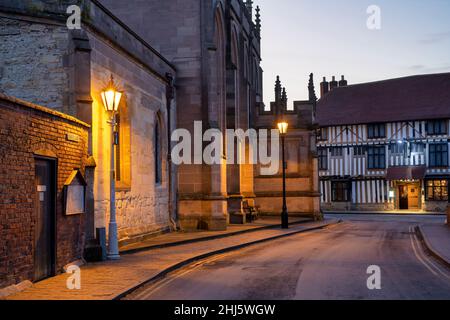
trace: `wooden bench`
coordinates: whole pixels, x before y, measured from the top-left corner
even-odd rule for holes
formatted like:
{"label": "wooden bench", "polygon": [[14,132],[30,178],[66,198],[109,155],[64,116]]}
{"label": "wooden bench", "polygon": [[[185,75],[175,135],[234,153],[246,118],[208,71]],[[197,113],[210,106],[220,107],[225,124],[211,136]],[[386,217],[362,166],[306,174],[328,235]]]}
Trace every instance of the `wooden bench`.
{"label": "wooden bench", "polygon": [[258,208],[257,206],[253,206],[249,204],[248,200],[244,200],[243,203],[243,209],[246,214],[247,221],[251,223],[252,222],[258,218]]}

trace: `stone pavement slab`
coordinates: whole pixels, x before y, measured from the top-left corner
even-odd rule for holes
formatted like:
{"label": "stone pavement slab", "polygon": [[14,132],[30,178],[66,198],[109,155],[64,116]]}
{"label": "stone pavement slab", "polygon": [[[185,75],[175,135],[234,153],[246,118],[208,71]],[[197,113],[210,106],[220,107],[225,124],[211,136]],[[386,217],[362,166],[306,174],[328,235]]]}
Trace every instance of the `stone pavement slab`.
{"label": "stone pavement slab", "polygon": [[419,229],[425,243],[430,252],[443,262],[449,266],[450,266],[450,227],[444,224],[424,224],[419,226]]}
{"label": "stone pavement slab", "polygon": [[[235,224],[229,225],[225,231],[215,231],[181,232],[173,232],[155,236],[140,242],[123,245],[120,248],[121,253],[129,253],[139,251],[143,249],[159,248],[188,243],[226,237],[243,233],[257,231],[263,229],[276,227],[280,225],[280,217],[266,216],[262,216],[252,223],[242,224]],[[289,221],[291,225],[311,221],[311,218],[297,217],[290,217]]]}
{"label": "stone pavement slab", "polygon": [[324,211],[324,214],[338,214],[359,215],[395,215],[404,216],[413,215],[422,216],[420,215],[427,216],[445,216],[445,212],[434,212],[422,211],[412,210],[390,211],[356,211],[352,210],[350,211],[346,210],[348,211]]}
{"label": "stone pavement slab", "polygon": [[320,222],[309,222],[292,226],[287,231],[279,228],[271,229],[263,229],[258,231],[231,236],[218,240],[211,240],[184,244],[170,247],[148,250],[122,256],[121,260],[86,264],[81,269],[81,289],[77,290],[67,289],[66,282],[69,276],[68,274],[62,274],[36,283],[31,287],[17,294],[7,297],[8,300],[111,300],[170,269],[176,266],[180,266],[183,261],[192,261],[199,257],[232,247],[241,246],[255,242],[321,228],[339,222],[335,219],[328,219]]}

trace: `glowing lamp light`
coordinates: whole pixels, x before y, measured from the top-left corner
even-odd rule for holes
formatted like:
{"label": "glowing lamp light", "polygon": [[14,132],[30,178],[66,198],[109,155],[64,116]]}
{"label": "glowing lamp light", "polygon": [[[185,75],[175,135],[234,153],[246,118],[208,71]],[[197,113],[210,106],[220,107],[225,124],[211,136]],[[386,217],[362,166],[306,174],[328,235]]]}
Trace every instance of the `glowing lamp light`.
{"label": "glowing lamp light", "polygon": [[283,169],[282,170],[283,202],[281,216],[281,225],[282,229],[289,229],[289,224],[288,220],[289,220],[287,208],[286,189],[286,170],[287,166],[285,152],[285,141],[286,135],[288,128],[288,123],[282,119],[281,121],[277,123],[278,129],[280,133],[282,149],[282,164]]}
{"label": "glowing lamp light", "polygon": [[110,120],[106,122],[111,126],[111,139],[110,166],[110,208],[108,244],[108,250],[107,257],[111,260],[116,260],[120,259],[120,252],[119,254],[117,223],[116,219],[115,182],[115,154],[114,150],[116,143],[115,127],[117,123],[116,122],[115,115],[119,108],[119,106],[123,93],[118,90],[114,82],[113,76],[111,73],[111,77],[107,87],[101,92],[102,101],[105,109],[110,114]]}
{"label": "glowing lamp light", "polygon": [[280,134],[282,134],[283,135],[287,133],[288,127],[288,123],[283,121],[284,122],[280,122],[278,123],[278,127]]}
{"label": "glowing lamp light", "polygon": [[106,111],[111,112],[117,112],[119,107],[120,102],[122,97],[122,92],[118,91],[114,83],[114,80],[112,75],[109,83],[106,89],[101,92],[102,101]]}

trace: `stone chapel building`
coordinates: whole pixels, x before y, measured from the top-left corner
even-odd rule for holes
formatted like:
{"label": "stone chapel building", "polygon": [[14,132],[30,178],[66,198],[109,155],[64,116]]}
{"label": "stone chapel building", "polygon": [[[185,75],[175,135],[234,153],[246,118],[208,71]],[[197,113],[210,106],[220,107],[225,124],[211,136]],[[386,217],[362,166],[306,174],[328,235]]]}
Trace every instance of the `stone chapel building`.
{"label": "stone chapel building", "polygon": [[[97,1],[18,1],[0,0],[0,92],[2,99],[0,130],[3,134],[0,140],[1,151],[13,166],[0,165],[1,173],[0,186],[11,194],[0,197],[0,281],[0,287],[26,280],[35,281],[61,272],[63,266],[83,257],[83,248],[95,237],[94,228],[109,227],[109,184],[110,158],[112,137],[107,115],[100,96],[112,74],[123,95],[117,119],[117,145],[114,149],[116,161],[116,205],[119,239],[121,243],[138,240],[145,236],[174,229],[174,186],[171,182],[177,171],[168,161],[170,131],[174,128],[176,105],[172,98],[174,91],[172,85],[176,75],[175,67],[162,55]],[[85,209],[73,215],[67,215],[61,208],[64,202],[63,189],[65,181],[71,177],[74,170],[79,183],[86,181]],[[34,178],[41,168],[42,156],[53,164],[57,186],[46,185]],[[73,3],[81,8],[81,29],[70,30],[67,26],[67,9]],[[31,210],[39,204],[47,207],[42,221],[50,221],[43,230],[43,235],[54,234],[44,240],[39,233],[39,210]],[[25,187],[30,197],[12,196],[11,192],[22,193]],[[29,177],[28,181],[16,180],[18,175]],[[9,141],[18,136],[16,145]],[[17,181],[17,189],[10,183]],[[5,114],[4,107],[11,111]],[[43,256],[45,261],[37,261]],[[11,113],[9,120],[5,117]]]}
{"label": "stone chapel building", "polygon": [[[207,1],[191,0],[162,2],[157,0],[140,1],[100,0],[145,39],[155,44],[156,48],[174,64],[177,70],[177,128],[187,128],[191,133],[195,132],[194,121],[202,121],[202,131],[217,127],[222,133],[227,129],[275,129],[279,116],[284,113],[290,125],[288,140],[288,177],[288,206],[291,215],[303,215],[320,220],[320,197],[315,140],[315,109],[316,99],[312,76],[310,76],[308,101],[294,101],[293,110],[288,109],[286,94],[282,98],[281,84],[277,82],[275,100],[267,112],[262,101],[261,34],[261,19],[259,7],[253,8],[253,0],[215,0]],[[183,164],[178,167],[178,220],[183,230],[207,229],[212,230],[224,230],[229,222],[245,222],[244,204],[258,207],[262,214],[278,215],[281,211],[282,199],[281,163],[279,172],[272,176],[265,176],[261,174],[259,165],[245,164],[226,164],[231,155],[226,152],[230,140],[224,139],[223,161],[218,165],[194,164]],[[246,143],[245,158],[249,156],[252,146]]]}
{"label": "stone chapel building", "polygon": [[[101,2],[145,40],[154,45],[177,69],[177,128],[184,128],[194,133],[194,121],[201,121],[203,131],[212,128],[217,128],[223,133],[228,129],[246,129],[254,127],[256,104],[262,102],[261,29],[259,8],[253,8],[253,1],[231,0],[217,0],[205,1],[195,0],[165,1],[153,0],[143,1],[101,0]],[[254,204],[254,182],[253,165],[227,165],[227,155],[224,151],[221,163],[216,165],[196,164],[183,164],[178,167],[178,217],[181,228],[185,230],[207,229],[212,230],[225,230],[229,215],[243,215],[243,201]],[[255,21],[251,18],[255,12]]]}
{"label": "stone chapel building", "polygon": [[[278,76],[275,85],[275,101],[271,102],[268,110],[263,104],[259,104],[256,111],[255,128],[274,128],[281,118],[289,124],[286,140],[285,154],[286,160],[286,197],[289,215],[304,216],[318,220],[322,219],[320,204],[320,195],[317,152],[316,145],[316,106],[317,100],[314,87],[313,74],[310,74],[308,86],[309,95],[307,100],[294,101],[292,107],[289,108],[287,92]],[[261,175],[261,165],[255,165],[254,179],[256,203],[260,211],[266,214],[279,215],[282,209],[282,163],[276,175]]]}
{"label": "stone chapel building", "polygon": [[[253,8],[252,0],[128,0],[20,1],[0,0],[0,107],[21,120],[11,121],[0,113],[0,145],[5,159],[13,159],[10,167],[0,166],[0,188],[7,190],[0,200],[0,287],[26,280],[36,281],[60,272],[63,266],[83,257],[83,249],[96,239],[95,228],[107,228],[109,220],[109,180],[111,151],[115,154],[116,205],[119,240],[122,245],[171,230],[225,230],[230,221],[245,223],[245,205],[259,207],[262,214],[281,214],[281,176],[262,177],[258,165],[238,163],[238,157],[250,157],[252,145],[245,143],[244,154],[239,154],[242,142],[223,139],[219,163],[211,165],[195,161],[195,154],[202,151],[206,141],[196,145],[192,140],[192,162],[175,165],[170,152],[176,142],[171,141],[173,129],[181,129],[193,135],[212,129],[221,130],[275,129],[280,112],[285,113],[290,123],[288,165],[288,213],[320,218],[315,147],[315,97],[313,88],[307,101],[294,102],[294,111],[287,111],[287,97],[276,87],[276,101],[267,112],[262,101],[261,24],[259,7]],[[116,147],[111,148],[112,137],[101,95],[112,75],[123,94],[115,129]],[[47,197],[46,191],[52,189],[52,198],[48,200],[52,235],[43,246],[45,255],[35,249],[39,246],[36,225],[40,219],[34,208]],[[86,186],[84,209],[69,216],[64,209],[66,185],[71,184]],[[43,156],[52,163],[56,183],[47,189],[35,179]],[[69,5],[77,5],[81,10],[81,28],[72,30],[66,25]],[[13,177],[28,176],[28,197],[18,197],[8,185],[14,180],[19,190],[25,186]],[[43,257],[41,272],[36,277],[36,257]],[[15,133],[23,143],[19,146],[12,142]],[[20,165],[15,165],[15,154],[22,154]],[[227,150],[229,145],[235,145],[233,152]]]}

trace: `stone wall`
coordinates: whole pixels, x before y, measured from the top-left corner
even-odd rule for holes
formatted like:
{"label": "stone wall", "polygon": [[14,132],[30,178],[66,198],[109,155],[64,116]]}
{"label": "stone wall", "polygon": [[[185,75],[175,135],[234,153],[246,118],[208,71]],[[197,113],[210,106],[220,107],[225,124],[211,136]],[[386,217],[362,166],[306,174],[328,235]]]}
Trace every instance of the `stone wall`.
{"label": "stone wall", "polygon": [[[288,123],[288,130],[285,139],[286,183],[286,195],[288,214],[306,216],[316,219],[321,219],[320,196],[318,170],[318,164],[315,144],[316,140],[314,121],[315,100],[313,82],[313,77],[311,73],[309,100],[299,101],[294,101],[292,110],[287,110],[287,96],[282,93],[281,83],[278,76],[275,86],[275,101],[271,103],[269,110],[265,110],[262,104],[257,111],[256,120],[257,128],[273,129],[281,119]],[[279,172],[272,176],[264,176],[260,174],[260,167],[257,166],[254,180],[256,197],[255,202],[259,207],[262,214],[281,214],[283,201],[282,194],[282,186],[283,180],[282,171],[283,167],[282,160],[282,147],[280,142],[279,165]]]}
{"label": "stone wall", "polygon": [[[260,42],[249,12],[241,0],[224,1],[176,0],[170,1],[148,0],[131,0],[126,2],[119,0],[100,0],[104,5],[126,23],[138,34],[157,49],[177,68],[177,128],[188,129],[192,134],[194,130],[194,121],[201,121],[203,125],[203,132],[211,128],[219,129],[223,132],[228,128],[248,129],[255,103],[261,97],[261,86],[257,79],[261,73],[260,66]],[[226,166],[224,151],[222,163],[211,166],[203,164],[183,164],[178,167],[178,215],[181,227],[185,230],[207,229],[212,230],[225,230],[229,213],[242,213],[242,200],[246,198],[254,198],[253,185],[253,166]]]}
{"label": "stone wall", "polygon": [[391,211],[395,210],[393,203],[382,203],[374,204],[376,203],[370,204],[354,204],[350,202],[330,202],[326,203],[321,203],[321,207],[323,211],[330,211],[328,212],[338,211],[336,212],[342,211],[346,212],[351,211],[372,212],[385,211]]}
{"label": "stone wall", "polygon": [[[333,202],[321,203],[321,207],[323,211],[351,211],[372,212],[395,211],[403,211],[398,208],[398,202],[397,204],[393,201],[391,202],[380,203],[374,204],[375,203],[369,204],[370,203],[362,204],[356,204],[349,202]],[[440,213],[446,212],[447,208],[447,201],[425,201],[421,203],[421,209],[417,209],[418,211]],[[407,210],[404,211],[407,212]]]}
{"label": "stone wall", "polygon": [[[57,160],[56,248],[56,272],[61,272],[63,266],[78,259],[82,258],[84,243],[84,215],[64,216],[63,211],[63,196],[62,191],[65,181],[75,168],[79,168],[83,172],[85,163],[87,159],[88,127],[80,121],[49,109],[33,105],[29,103],[5,96],[0,94],[0,249],[0,287],[17,283],[24,280],[33,280],[34,258],[34,246],[36,219],[35,207],[36,203],[35,170],[34,160],[36,156],[47,156]],[[77,136],[79,141],[67,141],[66,134]]]}
{"label": "stone wall", "polygon": [[0,92],[13,96],[69,114],[75,115],[74,106],[69,106],[69,78],[68,71],[65,61],[69,47],[69,34],[67,28],[58,25],[47,23],[30,23],[22,20],[0,17]]}
{"label": "stone wall", "polygon": [[[177,77],[174,68],[161,55],[123,23],[95,1],[79,0],[82,11],[82,30],[68,30],[65,24],[66,8],[65,4],[38,0],[25,3],[16,3],[0,0],[0,7],[2,11],[0,38],[0,63],[5,65],[0,83],[0,90],[72,115],[90,124],[88,151],[96,163],[93,184],[89,189],[89,206],[95,213],[95,220],[89,221],[87,228],[89,238],[93,237],[95,227],[107,227],[109,218],[109,170],[111,143],[110,129],[100,96],[101,90],[105,88],[112,73],[124,94],[122,107],[127,109],[128,116],[122,127],[126,126],[127,142],[120,145],[124,147],[122,154],[126,153],[126,161],[121,161],[128,171],[127,183],[117,183],[116,206],[120,239],[125,241],[168,229],[170,225],[167,152],[168,148],[168,113],[166,102],[167,74]],[[161,124],[161,158],[163,174],[162,184],[155,184],[154,133],[155,119],[158,111]],[[175,128],[176,105],[172,104],[171,129]],[[177,170],[172,167],[172,180]]]}
{"label": "stone wall", "polygon": [[[91,48],[91,95],[93,99],[93,154],[97,164],[94,188],[96,227],[107,227],[109,219],[109,167],[111,142],[110,128],[107,122],[107,116],[101,101],[100,93],[112,74],[121,90],[125,93],[120,108],[126,108],[128,113],[130,141],[129,149],[130,153],[130,165],[127,169],[130,173],[131,179],[123,185],[117,182],[116,207],[120,241],[129,241],[133,238],[169,229],[168,187],[167,152],[167,131],[166,84],[123,54],[105,43],[103,39],[89,32],[89,40]],[[159,111],[162,128],[162,160],[163,180],[161,184],[155,184],[154,132],[156,116]]]}
{"label": "stone wall", "polygon": [[423,204],[423,211],[432,212],[446,212],[447,210],[448,202],[446,201],[424,201]]}
{"label": "stone wall", "polygon": [[[176,85],[177,89],[177,128],[183,128],[193,132],[194,120],[202,121],[207,115],[205,102],[203,97],[205,93],[202,89],[203,82],[202,75],[202,59],[201,18],[200,4],[198,0],[156,1],[149,1],[133,0],[126,2],[119,0],[100,0],[103,4],[149,43],[150,43],[177,67]],[[203,206],[201,201],[202,195],[208,193],[210,184],[209,168],[201,165],[182,165],[178,167],[179,183],[177,187],[179,198],[183,203],[178,204],[178,216],[183,219],[187,215],[192,217],[192,226],[188,229],[197,229],[198,221],[208,216],[206,212],[208,206]],[[183,227],[191,223],[182,223]]]}

